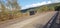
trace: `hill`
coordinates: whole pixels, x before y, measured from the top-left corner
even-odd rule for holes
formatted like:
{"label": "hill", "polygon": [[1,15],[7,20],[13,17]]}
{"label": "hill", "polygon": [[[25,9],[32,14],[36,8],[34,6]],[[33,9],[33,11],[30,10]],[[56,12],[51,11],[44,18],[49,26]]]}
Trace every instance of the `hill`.
{"label": "hill", "polygon": [[60,3],[51,3],[53,4],[49,4],[36,7],[28,8],[20,11],[22,12],[26,12],[32,9],[34,10],[43,11],[55,11],[55,8],[58,6],[60,6]]}

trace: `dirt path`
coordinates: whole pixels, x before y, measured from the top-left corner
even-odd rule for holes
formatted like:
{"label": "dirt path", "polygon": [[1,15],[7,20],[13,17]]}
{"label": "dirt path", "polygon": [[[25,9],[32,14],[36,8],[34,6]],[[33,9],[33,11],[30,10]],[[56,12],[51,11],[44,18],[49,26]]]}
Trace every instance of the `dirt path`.
{"label": "dirt path", "polygon": [[46,12],[48,13],[44,13],[33,17],[29,17],[31,18],[24,20],[23,18],[23,21],[17,20],[9,21],[4,23],[0,23],[0,28],[36,28],[37,25],[37,28],[40,24],[42,26],[46,24],[50,19],[56,12]]}

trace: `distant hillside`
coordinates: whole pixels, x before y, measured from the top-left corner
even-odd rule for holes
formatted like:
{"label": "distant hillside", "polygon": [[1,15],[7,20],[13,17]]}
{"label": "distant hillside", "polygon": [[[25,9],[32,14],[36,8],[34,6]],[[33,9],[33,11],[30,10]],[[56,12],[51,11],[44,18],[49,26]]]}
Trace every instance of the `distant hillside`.
{"label": "distant hillside", "polygon": [[56,5],[57,6],[60,6],[60,3],[51,3],[53,4],[41,5],[43,6],[34,7],[22,10],[20,11],[22,12],[26,12],[32,9],[36,10],[40,10],[40,11],[44,9],[42,8],[46,7],[44,10],[46,9],[49,10],[55,10]]}

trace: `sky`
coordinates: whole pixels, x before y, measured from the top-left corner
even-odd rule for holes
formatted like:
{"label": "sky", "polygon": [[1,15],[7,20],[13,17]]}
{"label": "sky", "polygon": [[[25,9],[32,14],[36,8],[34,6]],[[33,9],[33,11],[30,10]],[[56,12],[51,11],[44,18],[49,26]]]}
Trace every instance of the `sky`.
{"label": "sky", "polygon": [[35,7],[43,5],[48,4],[59,2],[60,2],[60,0],[18,0],[18,2],[20,5],[22,9],[31,8],[31,7]]}
{"label": "sky", "polygon": [[[21,7],[21,9],[27,9],[28,8],[40,6],[48,4],[56,3],[60,2],[60,0],[19,0],[17,1],[18,3]],[[5,0],[3,1],[7,2]]]}

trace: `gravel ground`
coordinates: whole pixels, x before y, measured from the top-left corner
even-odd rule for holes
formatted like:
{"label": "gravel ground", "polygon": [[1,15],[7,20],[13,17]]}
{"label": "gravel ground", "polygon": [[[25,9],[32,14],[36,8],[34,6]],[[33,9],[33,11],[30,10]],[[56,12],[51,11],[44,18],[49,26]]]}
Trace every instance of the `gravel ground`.
{"label": "gravel ground", "polygon": [[43,13],[37,16],[31,17],[28,19],[21,21],[17,20],[16,22],[14,21],[15,22],[10,21],[9,20],[7,24],[7,22],[1,24],[0,22],[0,28],[42,28],[51,18],[56,12],[54,11],[51,12]]}

